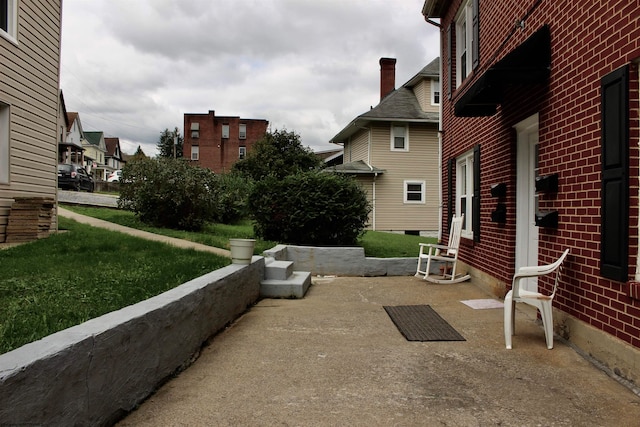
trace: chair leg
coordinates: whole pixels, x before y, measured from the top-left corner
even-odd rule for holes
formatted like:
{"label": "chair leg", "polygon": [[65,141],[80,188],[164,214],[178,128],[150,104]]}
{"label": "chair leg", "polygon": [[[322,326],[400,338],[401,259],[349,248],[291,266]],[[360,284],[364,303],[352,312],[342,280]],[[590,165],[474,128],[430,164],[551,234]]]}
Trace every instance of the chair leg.
{"label": "chair leg", "polygon": [[[426,280],[430,273],[430,269],[431,257],[430,255],[428,259],[427,258],[427,263],[425,271],[424,279]],[[431,255],[431,252],[428,254]]]}
{"label": "chair leg", "polygon": [[540,305],[540,309],[543,326],[545,333],[546,344],[548,349],[553,349],[553,333],[554,335],[553,326],[551,300],[545,301]]}
{"label": "chair leg", "polygon": [[512,291],[509,291],[506,295],[504,301],[504,332],[506,349],[512,349],[512,337],[514,330],[514,322],[515,310],[514,303],[512,297]]}

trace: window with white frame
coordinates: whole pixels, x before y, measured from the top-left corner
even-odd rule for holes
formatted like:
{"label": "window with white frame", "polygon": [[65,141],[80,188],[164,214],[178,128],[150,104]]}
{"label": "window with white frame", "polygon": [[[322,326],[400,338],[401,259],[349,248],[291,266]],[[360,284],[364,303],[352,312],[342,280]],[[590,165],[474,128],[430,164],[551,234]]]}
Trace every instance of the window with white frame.
{"label": "window with white frame", "polygon": [[246,139],[246,124],[240,124],[239,127],[239,139]]}
{"label": "window with white frame", "polygon": [[391,129],[391,151],[409,151],[409,135],[407,126],[404,124],[392,124]]}
{"label": "window with white frame", "polygon": [[10,132],[9,128],[10,124],[10,109],[9,105],[0,102],[0,183],[9,183],[9,140]]}
{"label": "window with white frame", "polygon": [[436,79],[431,81],[431,104],[434,105],[439,105],[440,103],[440,95],[441,93],[440,80]]}
{"label": "window with white frame", "polygon": [[246,147],[244,146],[240,146],[239,149],[239,159],[244,159],[246,156]]}
{"label": "window with white frame", "polygon": [[456,20],[456,85],[459,86],[470,73],[473,66],[472,60],[473,36],[473,0],[467,0],[463,5]]}
{"label": "window with white frame", "polygon": [[404,180],[404,203],[410,203],[425,204],[425,181],[411,180]]}
{"label": "window with white frame", "polygon": [[224,139],[228,139],[229,137],[229,124],[223,124],[222,127],[222,138]]}
{"label": "window with white frame", "polygon": [[191,147],[191,160],[199,160],[199,146],[195,145]]}
{"label": "window with white frame", "polygon": [[18,9],[17,0],[0,0],[0,36],[1,36],[15,43],[17,42],[17,21]]}
{"label": "window with white frame", "polygon": [[462,232],[462,237],[473,238],[473,216],[474,178],[473,174],[474,168],[474,153],[472,149],[458,158],[456,162],[456,216],[465,215]]}

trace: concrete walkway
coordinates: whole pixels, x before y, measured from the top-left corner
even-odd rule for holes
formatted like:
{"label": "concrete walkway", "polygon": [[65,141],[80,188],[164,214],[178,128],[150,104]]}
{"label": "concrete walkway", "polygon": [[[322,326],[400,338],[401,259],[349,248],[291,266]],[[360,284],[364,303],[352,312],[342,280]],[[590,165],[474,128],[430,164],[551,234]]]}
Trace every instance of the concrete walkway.
{"label": "concrete walkway", "polygon": [[230,257],[230,251],[223,249],[184,240],[161,235],[140,230],[112,223],[95,218],[75,213],[58,205],[58,215],[69,218],[81,223],[127,234],[150,240],[162,242],[176,247],[187,248],[203,251],[211,252],[221,256]]}
{"label": "concrete walkway", "polygon": [[[453,285],[433,285],[415,277],[339,278],[316,278],[305,298],[300,300],[262,300],[208,345],[194,364],[170,381],[118,425],[123,426],[260,426],[283,425],[308,426],[490,426],[610,426],[637,425],[640,418],[640,397],[582,357],[566,344],[557,340],[553,350],[546,350],[543,332],[532,309],[518,305],[514,350],[506,350],[503,343],[503,309],[473,309],[459,301],[492,298],[470,282]],[[401,335],[384,310],[383,305],[429,304],[467,340],[462,342],[409,342]]]}
{"label": "concrete walkway", "polygon": [[[435,285],[410,277],[317,277],[303,300],[263,299],[205,347],[193,365],[168,382],[136,410],[121,421],[119,426],[261,426],[284,425],[309,426],[490,426],[608,426],[637,425],[640,418],[640,399],[636,389],[626,387],[557,338],[553,350],[546,350],[543,331],[532,308],[519,304],[516,313],[516,334],[511,351],[504,348],[503,309],[472,309],[461,300],[493,299],[472,282],[452,285]],[[408,305],[429,304],[467,340],[456,342],[409,342],[401,335],[384,310],[384,305]],[[81,222],[180,246],[227,252],[217,249],[143,232],[75,214],[59,207],[59,214]]]}

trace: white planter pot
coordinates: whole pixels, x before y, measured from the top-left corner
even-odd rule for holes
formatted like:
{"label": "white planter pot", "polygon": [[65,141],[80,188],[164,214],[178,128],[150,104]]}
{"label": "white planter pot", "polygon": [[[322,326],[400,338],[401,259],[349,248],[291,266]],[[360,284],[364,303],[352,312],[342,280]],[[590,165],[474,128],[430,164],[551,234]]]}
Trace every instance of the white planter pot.
{"label": "white planter pot", "polygon": [[243,264],[247,265],[251,263],[255,245],[255,239],[237,239],[229,239],[231,256],[233,264]]}

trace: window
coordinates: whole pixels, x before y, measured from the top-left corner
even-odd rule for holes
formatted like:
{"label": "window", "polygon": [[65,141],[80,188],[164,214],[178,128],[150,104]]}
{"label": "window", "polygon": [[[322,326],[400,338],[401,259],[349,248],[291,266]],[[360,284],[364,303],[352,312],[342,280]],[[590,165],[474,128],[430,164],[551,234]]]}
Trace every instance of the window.
{"label": "window", "polygon": [[196,139],[200,138],[199,137],[199,123],[195,122],[191,123],[191,138]]}
{"label": "window", "polygon": [[391,128],[391,151],[408,151],[408,128],[404,125],[393,124]]}
{"label": "window", "polygon": [[0,0],[0,36],[1,36],[15,43],[17,42],[17,15],[18,13],[17,0]]}
{"label": "window", "polygon": [[416,203],[425,204],[425,181],[404,181],[404,203]]}
{"label": "window", "polygon": [[440,91],[441,93],[440,85],[440,81],[438,80],[432,80],[431,83],[431,104],[434,105],[439,105],[440,103]]}
{"label": "window", "polygon": [[9,183],[9,135],[10,113],[10,109],[8,105],[0,102],[0,183]]}
{"label": "window", "polygon": [[456,51],[455,55],[456,75],[456,81],[458,87],[471,72],[471,70],[477,66],[479,61],[479,49],[478,40],[479,36],[478,13],[478,0],[468,0],[463,4],[456,20],[455,32],[456,36]]}
{"label": "window", "polygon": [[199,146],[196,145],[191,147],[191,160],[199,160]]}
{"label": "window", "polygon": [[223,124],[222,127],[222,138],[224,139],[228,139],[229,137],[229,124]]}
{"label": "window", "polygon": [[456,208],[456,216],[465,215],[462,232],[462,236],[479,242],[480,200],[479,192],[480,186],[479,178],[480,176],[480,167],[479,162],[480,150],[478,145],[472,149],[456,159],[456,174],[455,178],[456,194],[455,204]]}
{"label": "window", "polygon": [[242,146],[240,146],[239,149],[239,159],[244,159],[246,156],[246,147]]}
{"label": "window", "polygon": [[239,139],[246,139],[246,124],[240,124],[239,127]]}

